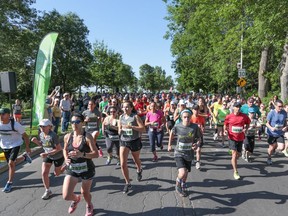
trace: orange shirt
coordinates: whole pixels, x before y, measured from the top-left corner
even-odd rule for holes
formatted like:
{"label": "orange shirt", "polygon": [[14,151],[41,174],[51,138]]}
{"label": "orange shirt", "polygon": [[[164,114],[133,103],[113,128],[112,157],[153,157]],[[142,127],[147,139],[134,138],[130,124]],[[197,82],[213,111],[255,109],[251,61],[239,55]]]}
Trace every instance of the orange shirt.
{"label": "orange shirt", "polygon": [[191,123],[194,123],[199,125],[200,127],[205,125],[205,118],[202,118],[204,117],[197,115],[199,116],[192,115],[192,116],[190,120]]}

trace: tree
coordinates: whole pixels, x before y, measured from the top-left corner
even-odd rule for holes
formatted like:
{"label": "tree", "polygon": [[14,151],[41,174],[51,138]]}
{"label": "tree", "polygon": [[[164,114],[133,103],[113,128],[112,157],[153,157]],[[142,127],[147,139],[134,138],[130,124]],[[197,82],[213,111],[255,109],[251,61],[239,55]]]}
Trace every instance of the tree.
{"label": "tree", "polygon": [[141,66],[140,67],[139,73],[140,75],[138,83],[144,90],[154,92],[152,93],[158,92],[162,90],[169,89],[169,88],[174,86],[173,81],[171,76],[166,77],[166,73],[161,67],[157,66],[153,67],[147,64],[145,64]]}
{"label": "tree", "polygon": [[1,25],[0,36],[0,49],[1,53],[0,58],[0,71],[11,71],[16,72],[17,82],[17,94],[13,96],[26,101],[31,99],[32,88],[31,87],[33,69],[34,65],[33,62],[33,58],[35,54],[35,35],[34,33],[35,27],[34,23],[37,16],[36,10],[30,7],[30,5],[36,2],[33,0],[26,0],[18,1],[2,0],[0,3],[0,21]]}
{"label": "tree", "polygon": [[[247,78],[248,84],[246,88],[248,91],[259,88],[264,97],[269,89],[276,90],[279,85],[275,75],[276,69],[282,54],[282,49],[287,32],[288,19],[282,19],[287,17],[287,13],[288,2],[284,0],[277,1],[277,5],[273,0],[261,1],[249,1],[217,0],[213,1],[207,0],[166,0],[167,5],[168,15],[166,19],[169,21],[168,30],[166,37],[172,39],[172,43],[171,47],[172,53],[175,57],[175,70],[178,75],[178,85],[182,90],[186,90],[190,88],[209,90],[221,92],[234,91],[236,82],[238,78],[236,65],[240,58],[240,49],[243,48],[243,67],[247,72]],[[259,67],[261,61],[261,66],[266,65],[265,71]],[[244,36],[243,42],[239,39]],[[258,77],[257,71],[259,71],[259,81]],[[264,54],[267,53],[266,60]],[[267,85],[271,82],[271,86]]]}
{"label": "tree", "polygon": [[92,76],[92,80],[95,86],[99,86],[101,88],[108,88],[112,89],[112,91],[116,92],[116,89],[120,89],[135,86],[135,76],[131,66],[123,63],[121,54],[116,52],[113,50],[108,49],[107,44],[106,46],[102,40],[102,42],[96,41],[93,46],[93,55],[94,59],[92,65],[91,63],[90,69]]}

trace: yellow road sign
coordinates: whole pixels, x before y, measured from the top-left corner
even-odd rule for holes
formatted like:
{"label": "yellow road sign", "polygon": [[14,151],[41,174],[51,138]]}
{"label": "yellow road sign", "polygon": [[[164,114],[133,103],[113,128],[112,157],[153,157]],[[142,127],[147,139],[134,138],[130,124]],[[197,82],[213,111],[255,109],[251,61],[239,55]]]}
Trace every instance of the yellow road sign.
{"label": "yellow road sign", "polygon": [[244,87],[246,84],[247,83],[245,79],[244,78],[240,78],[237,82],[237,83],[240,87]]}

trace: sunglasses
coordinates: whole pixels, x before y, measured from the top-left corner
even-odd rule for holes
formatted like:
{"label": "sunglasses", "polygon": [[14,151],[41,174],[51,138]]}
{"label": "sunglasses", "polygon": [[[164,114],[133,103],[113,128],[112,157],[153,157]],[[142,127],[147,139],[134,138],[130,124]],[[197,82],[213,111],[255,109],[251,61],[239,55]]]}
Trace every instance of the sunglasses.
{"label": "sunglasses", "polygon": [[71,124],[80,124],[81,122],[81,120],[74,120],[76,121],[71,121]]}

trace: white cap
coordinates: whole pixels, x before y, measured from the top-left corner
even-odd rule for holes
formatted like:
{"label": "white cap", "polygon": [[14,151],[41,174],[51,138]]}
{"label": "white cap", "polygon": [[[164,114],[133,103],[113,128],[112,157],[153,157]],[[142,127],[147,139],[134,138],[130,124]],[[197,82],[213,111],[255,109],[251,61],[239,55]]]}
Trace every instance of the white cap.
{"label": "white cap", "polygon": [[175,101],[171,101],[170,103],[171,105],[175,104]]}
{"label": "white cap", "polygon": [[39,122],[39,126],[53,126],[53,125],[49,119],[43,119]]}
{"label": "white cap", "polygon": [[185,101],[182,99],[179,101],[179,105],[186,105]]}

